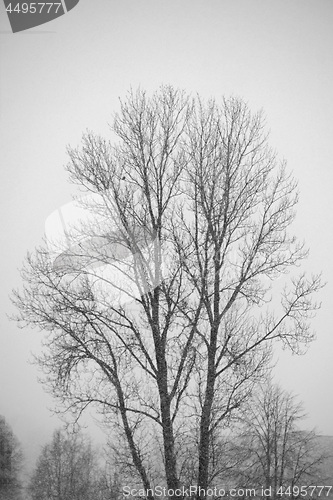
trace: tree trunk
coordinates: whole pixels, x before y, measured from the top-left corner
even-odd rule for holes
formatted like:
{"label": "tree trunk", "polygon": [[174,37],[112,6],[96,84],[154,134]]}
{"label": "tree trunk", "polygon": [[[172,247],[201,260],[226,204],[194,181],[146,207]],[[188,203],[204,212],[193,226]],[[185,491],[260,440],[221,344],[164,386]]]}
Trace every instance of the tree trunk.
{"label": "tree trunk", "polygon": [[205,396],[200,425],[199,461],[198,482],[198,486],[199,488],[197,498],[204,498],[204,494],[208,487],[209,471],[209,447],[210,433],[211,413],[214,396],[214,390],[216,374],[215,364],[216,342],[217,336],[215,331],[212,335],[212,341],[210,345],[210,349],[208,355],[208,363],[207,378]]}

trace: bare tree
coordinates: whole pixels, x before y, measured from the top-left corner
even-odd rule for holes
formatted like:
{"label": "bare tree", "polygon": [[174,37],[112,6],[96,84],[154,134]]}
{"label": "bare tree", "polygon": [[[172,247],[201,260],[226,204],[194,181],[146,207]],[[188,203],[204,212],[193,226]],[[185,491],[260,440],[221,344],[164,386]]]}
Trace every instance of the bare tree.
{"label": "bare tree", "polygon": [[[307,321],[318,306],[311,299],[321,285],[319,277],[287,276],[306,256],[306,251],[289,232],[297,201],[296,184],[268,146],[261,114],[252,115],[242,100],[234,99],[204,103],[170,87],[163,87],[150,98],[143,91],[131,92],[114,119],[112,143],[90,133],[84,135],[81,149],[69,149],[70,161],[68,168],[71,180],[90,195],[80,203],[87,216],[65,231],[65,238],[57,250],[55,242],[51,242],[28,257],[23,273],[24,290],[15,294],[19,324],[36,326],[49,332],[44,355],[39,359],[47,374],[46,382],[65,405],[78,413],[94,402],[109,423],[120,431],[125,439],[128,464],[151,497],[157,481],[165,481],[171,493],[183,484],[183,473],[190,466],[182,451],[184,443],[192,442],[196,451],[191,464],[198,483],[204,490],[210,482],[210,444],[213,433],[229,419],[251,393],[253,383],[262,376],[270,358],[272,340],[279,339],[296,351],[313,339]],[[275,295],[282,298],[271,303],[271,289],[279,276],[287,282],[283,292],[278,281]]]}
{"label": "bare tree", "polygon": [[284,391],[277,386],[270,383],[266,386],[262,386],[245,409],[243,415],[243,426],[237,455],[243,455],[242,465],[238,479],[246,486],[271,488],[271,495],[272,499],[281,498],[281,492],[289,488],[289,497],[298,498],[301,494],[299,485],[325,484],[325,479],[322,475],[322,464],[327,458],[318,445],[318,440],[314,431],[305,431],[300,428],[299,423],[305,416],[301,404],[296,402],[295,397]]}
{"label": "bare tree", "polygon": [[[184,217],[178,251],[183,259],[185,269],[190,282],[196,291],[190,298],[198,297],[193,310],[200,310],[204,321],[196,325],[202,340],[205,363],[200,364],[205,382],[199,398],[201,403],[200,416],[199,467],[198,484],[207,489],[209,476],[209,450],[210,436],[220,420],[225,418],[225,406],[221,404],[217,395],[221,393],[219,385],[229,381],[230,375],[242,373],[242,379],[253,379],[267,358],[268,341],[278,337],[297,351],[301,342],[307,342],[311,339],[305,319],[312,309],[309,299],[311,292],[318,288],[318,278],[308,281],[302,276],[293,282],[293,290],[282,292],[281,308],[276,304],[277,315],[263,306],[268,298],[269,283],[279,277],[305,257],[305,249],[287,231],[295,215],[294,210],[297,201],[296,184],[268,147],[260,114],[252,116],[242,101],[230,99],[219,108],[213,101],[204,108],[201,104],[191,118],[188,151],[189,157],[187,190],[190,206],[194,216],[190,223],[185,222]],[[230,384],[232,392],[237,385],[237,380]],[[237,398],[232,398],[231,406],[237,406]]]}
{"label": "bare tree", "polygon": [[89,500],[92,498],[98,498],[100,488],[99,479],[99,472],[97,456],[93,450],[89,440],[79,432],[70,434],[60,430],[55,430],[51,443],[44,446],[39,457],[28,488],[31,496],[32,500],[45,500],[50,498],[58,500]]}
{"label": "bare tree", "polygon": [[10,427],[5,421],[4,417],[0,416],[0,500],[18,500],[21,496],[22,485],[21,483],[20,474],[22,469],[23,457],[21,446]]}

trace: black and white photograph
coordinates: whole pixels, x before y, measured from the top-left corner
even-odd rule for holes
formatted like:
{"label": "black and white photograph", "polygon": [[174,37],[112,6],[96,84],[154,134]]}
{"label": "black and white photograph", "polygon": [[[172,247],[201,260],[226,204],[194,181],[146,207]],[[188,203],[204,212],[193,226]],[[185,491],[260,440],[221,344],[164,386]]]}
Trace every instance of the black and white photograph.
{"label": "black and white photograph", "polygon": [[333,500],[333,333],[330,313],[333,306],[333,0],[62,0],[45,3],[2,0],[0,6],[1,273],[0,340],[0,500],[291,500]]}

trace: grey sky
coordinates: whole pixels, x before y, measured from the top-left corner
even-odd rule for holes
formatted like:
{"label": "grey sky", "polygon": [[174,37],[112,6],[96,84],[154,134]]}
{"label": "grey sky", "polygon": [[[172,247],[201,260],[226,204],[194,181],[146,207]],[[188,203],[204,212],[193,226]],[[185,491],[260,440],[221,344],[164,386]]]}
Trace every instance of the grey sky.
{"label": "grey sky", "polygon": [[26,33],[11,34],[2,2],[0,31],[1,55],[1,249],[0,410],[24,445],[27,457],[35,457],[39,446],[46,441],[59,421],[47,411],[54,403],[37,382],[37,368],[28,364],[30,352],[39,350],[42,334],[28,330],[21,331],[5,317],[12,310],[8,298],[11,289],[21,284],[18,272],[27,249],[32,250],[42,237],[46,218],[54,210],[71,199],[71,191],[63,167],[67,160],[66,145],[76,146],[86,128],[107,135],[113,112],[118,109],[118,97],[124,97],[130,86],[153,90],[165,82],[205,97],[241,96],[254,111],[263,108],[271,134],[270,142],[299,180],[300,198],[295,232],[310,245],[311,253],[305,269],[312,271],[322,270],[328,284],[321,295],[322,308],[313,323],[319,337],[305,356],[297,357],[279,351],[275,375],[284,388],[299,395],[309,416],[306,425],[326,434],[333,434],[332,362],[333,340],[331,321],[333,269],[331,253],[332,238],[331,191],[333,184],[333,4],[331,0],[236,0],[139,0],[82,0],[66,15]]}

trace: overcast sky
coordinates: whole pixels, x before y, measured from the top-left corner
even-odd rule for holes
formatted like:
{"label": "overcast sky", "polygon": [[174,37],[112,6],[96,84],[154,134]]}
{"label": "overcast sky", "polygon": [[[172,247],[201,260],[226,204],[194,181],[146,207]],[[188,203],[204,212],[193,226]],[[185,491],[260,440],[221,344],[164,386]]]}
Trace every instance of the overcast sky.
{"label": "overcast sky", "polygon": [[295,231],[301,239],[305,239],[312,252],[305,268],[311,272],[322,271],[328,284],[321,294],[322,308],[313,323],[318,336],[306,355],[299,357],[278,351],[275,378],[285,389],[295,392],[303,402],[309,417],[304,425],[324,434],[333,434],[333,378],[332,285],[333,280],[332,243],[333,129],[333,1],[327,0],[80,0],[79,4],[65,16],[26,32],[12,34],[2,3],[0,7],[1,79],[1,247],[0,410],[24,446],[26,456],[32,460],[60,422],[47,410],[54,403],[37,381],[37,367],[30,364],[31,353],[39,350],[42,337],[38,332],[19,329],[6,318],[13,311],[8,297],[12,288],[20,285],[19,268],[28,249],[33,250],[43,236],[45,220],[51,212],[71,199],[72,187],[68,184],[64,166],[67,162],[66,145],[76,146],[86,128],[107,135],[113,112],[129,88],[139,86],[151,92],[164,82],[205,97],[238,96],[246,100],[253,111],[263,108],[271,134],[270,142],[299,180],[300,200]]}

